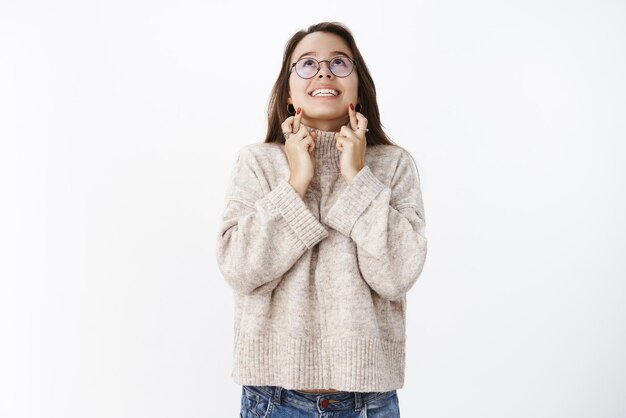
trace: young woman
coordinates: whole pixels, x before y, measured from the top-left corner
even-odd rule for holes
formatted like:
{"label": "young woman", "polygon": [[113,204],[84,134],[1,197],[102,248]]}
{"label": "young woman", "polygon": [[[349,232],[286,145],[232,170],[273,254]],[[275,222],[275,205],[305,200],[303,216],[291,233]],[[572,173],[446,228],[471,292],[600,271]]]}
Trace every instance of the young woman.
{"label": "young woman", "polygon": [[268,130],[265,142],[249,144],[240,149],[231,174],[217,246],[218,266],[235,295],[234,350],[232,378],[242,386],[241,417],[399,417],[399,402],[396,390],[404,385],[406,294],[421,274],[426,257],[425,218],[418,173],[408,152],[390,141],[381,128],[374,83],[349,29],[336,22],[324,22],[296,33],[286,45],[282,66],[269,103]]}

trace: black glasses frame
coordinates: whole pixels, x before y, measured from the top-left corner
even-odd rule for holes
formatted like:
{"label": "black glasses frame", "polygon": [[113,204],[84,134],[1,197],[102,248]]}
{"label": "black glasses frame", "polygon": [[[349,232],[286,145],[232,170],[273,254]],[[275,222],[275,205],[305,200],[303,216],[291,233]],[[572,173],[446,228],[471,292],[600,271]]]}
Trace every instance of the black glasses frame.
{"label": "black glasses frame", "polygon": [[[298,76],[304,79],[309,79],[314,77],[318,74],[321,67],[321,62],[327,62],[329,65],[329,69],[331,73],[337,77],[342,78],[348,77],[354,70],[357,64],[356,60],[353,59],[345,55],[338,55],[333,57],[329,60],[325,60],[319,61],[312,57],[304,57],[295,62],[290,65],[289,75],[291,73],[297,63],[302,60],[314,60],[317,64],[317,70],[312,76],[307,78],[303,77],[299,74],[297,70],[295,71]],[[345,58],[351,61],[353,66],[351,70],[347,75],[343,76],[336,75],[333,71],[331,64],[330,66],[331,61],[338,57]]]}

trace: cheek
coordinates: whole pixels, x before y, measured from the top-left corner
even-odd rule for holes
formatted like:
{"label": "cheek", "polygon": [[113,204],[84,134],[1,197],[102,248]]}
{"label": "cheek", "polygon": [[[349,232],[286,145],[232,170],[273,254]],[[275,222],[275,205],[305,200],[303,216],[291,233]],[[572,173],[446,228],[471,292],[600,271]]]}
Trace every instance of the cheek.
{"label": "cheek", "polygon": [[289,84],[290,92],[291,96],[294,97],[301,97],[305,95],[306,93],[306,84],[301,82],[291,80]]}
{"label": "cheek", "polygon": [[358,81],[355,80],[347,85],[347,91],[349,96],[354,99],[355,98],[357,98],[358,94]]}

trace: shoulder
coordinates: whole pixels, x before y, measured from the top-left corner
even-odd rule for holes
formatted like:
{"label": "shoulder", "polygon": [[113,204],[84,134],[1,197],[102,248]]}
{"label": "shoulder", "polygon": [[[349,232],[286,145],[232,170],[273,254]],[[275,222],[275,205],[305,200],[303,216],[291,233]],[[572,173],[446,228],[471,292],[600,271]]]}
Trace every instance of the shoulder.
{"label": "shoulder", "polygon": [[283,144],[277,143],[271,143],[260,142],[256,143],[250,143],[243,146],[238,149],[236,155],[236,162],[240,164],[257,164],[259,161],[272,160],[276,158],[280,158],[283,153],[282,148]]}
{"label": "shoulder", "polygon": [[281,155],[284,144],[278,143],[271,143],[260,142],[254,143],[247,144],[240,148],[237,155],[241,158],[253,159],[257,160],[265,158],[272,157],[277,155]]}
{"label": "shoulder", "polygon": [[413,156],[405,149],[399,146],[391,144],[382,144],[378,145],[375,145],[368,147],[368,156],[371,164],[387,171],[395,172],[399,169],[402,169],[408,166],[414,166],[415,162]]}
{"label": "shoulder", "polygon": [[368,152],[374,157],[379,158],[385,158],[398,160],[401,158],[406,158],[409,154],[409,152],[403,148],[397,145],[391,144],[379,144],[377,145],[372,145],[367,147]]}

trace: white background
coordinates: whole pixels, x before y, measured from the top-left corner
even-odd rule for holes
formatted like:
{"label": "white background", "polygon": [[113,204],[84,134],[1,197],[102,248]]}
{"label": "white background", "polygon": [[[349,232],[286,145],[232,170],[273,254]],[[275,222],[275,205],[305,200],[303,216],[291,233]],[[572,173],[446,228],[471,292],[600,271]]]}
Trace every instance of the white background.
{"label": "white background", "polygon": [[626,417],[626,265],[626,187],[626,4],[618,1],[427,1],[392,3],[357,1],[329,2],[73,1],[0,1],[0,251],[0,416],[8,418],[236,417],[242,389],[231,380],[233,305],[232,293],[216,266],[215,247],[227,177],[239,148],[265,139],[267,100],[279,70],[284,46],[291,34],[321,20],[335,20],[349,25],[375,81],[383,124],[392,139],[412,152],[420,170],[430,251],[422,275],[408,295],[406,383],[398,393],[403,418]]}

